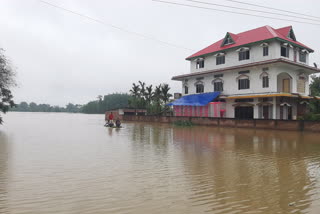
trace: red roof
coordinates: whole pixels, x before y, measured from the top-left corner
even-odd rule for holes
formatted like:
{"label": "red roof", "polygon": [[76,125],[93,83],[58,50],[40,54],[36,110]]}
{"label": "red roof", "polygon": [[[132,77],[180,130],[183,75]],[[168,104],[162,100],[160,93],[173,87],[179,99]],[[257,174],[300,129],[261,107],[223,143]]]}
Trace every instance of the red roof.
{"label": "red roof", "polygon": [[287,37],[289,33],[292,28],[291,26],[283,27],[284,28],[275,29],[269,26],[264,26],[251,30],[247,31],[237,34],[227,33],[231,36],[235,43],[223,46],[222,45],[224,38],[213,44],[203,49],[188,57],[186,58],[188,59],[205,55],[211,53],[222,51],[227,49],[236,47],[252,43],[276,38],[288,41],[289,42],[305,48],[313,52],[313,50],[305,45],[297,41],[295,41]]}

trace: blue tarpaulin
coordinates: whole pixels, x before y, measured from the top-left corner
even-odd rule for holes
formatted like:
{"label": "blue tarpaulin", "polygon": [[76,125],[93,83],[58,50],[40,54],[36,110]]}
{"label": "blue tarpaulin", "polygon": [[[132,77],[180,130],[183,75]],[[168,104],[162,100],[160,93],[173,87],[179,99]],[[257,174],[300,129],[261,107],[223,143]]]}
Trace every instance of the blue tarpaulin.
{"label": "blue tarpaulin", "polygon": [[166,105],[173,106],[204,106],[215,99],[220,95],[220,92],[209,92],[211,93],[207,93],[188,95],[184,96]]}

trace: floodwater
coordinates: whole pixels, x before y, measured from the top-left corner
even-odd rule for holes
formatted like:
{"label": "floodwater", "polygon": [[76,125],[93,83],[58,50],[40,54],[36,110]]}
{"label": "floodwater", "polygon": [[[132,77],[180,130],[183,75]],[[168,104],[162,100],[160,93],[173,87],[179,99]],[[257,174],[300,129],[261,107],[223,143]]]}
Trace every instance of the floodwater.
{"label": "floodwater", "polygon": [[12,112],[4,116],[5,123],[0,129],[0,214],[18,214],[22,213],[35,214],[77,214],[81,213],[106,214],[120,214],[125,213],[140,214],[145,213],[160,214],[211,213],[215,214],[278,213],[320,213],[320,134],[278,131],[205,127],[175,127],[169,124],[143,123],[126,123],[122,129],[103,128],[103,115],[66,114],[62,113],[16,113]]}

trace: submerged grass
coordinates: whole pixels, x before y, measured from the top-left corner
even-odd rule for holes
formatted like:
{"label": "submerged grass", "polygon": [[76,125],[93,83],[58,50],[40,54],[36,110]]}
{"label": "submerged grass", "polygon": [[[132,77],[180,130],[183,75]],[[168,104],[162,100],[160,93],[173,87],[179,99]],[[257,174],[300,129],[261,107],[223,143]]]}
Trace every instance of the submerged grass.
{"label": "submerged grass", "polygon": [[173,124],[177,126],[189,127],[194,125],[191,121],[185,120],[177,120],[179,121],[175,121]]}

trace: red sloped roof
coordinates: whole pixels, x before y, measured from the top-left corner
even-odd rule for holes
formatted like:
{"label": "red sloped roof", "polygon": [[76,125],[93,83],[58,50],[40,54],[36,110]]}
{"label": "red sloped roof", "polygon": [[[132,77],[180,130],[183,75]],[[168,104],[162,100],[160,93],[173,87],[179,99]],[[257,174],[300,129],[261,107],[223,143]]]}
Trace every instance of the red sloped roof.
{"label": "red sloped roof", "polygon": [[203,49],[188,57],[185,59],[188,59],[201,56],[207,54],[225,50],[227,49],[236,47],[252,43],[261,41],[275,38],[279,38],[295,44],[303,47],[309,50],[313,51],[312,49],[305,45],[297,41],[288,38],[287,36],[292,28],[291,26],[283,27],[284,28],[275,29],[269,26],[264,26],[237,34],[228,33],[231,36],[235,43],[223,46],[224,47],[221,46],[224,39],[224,38]]}

